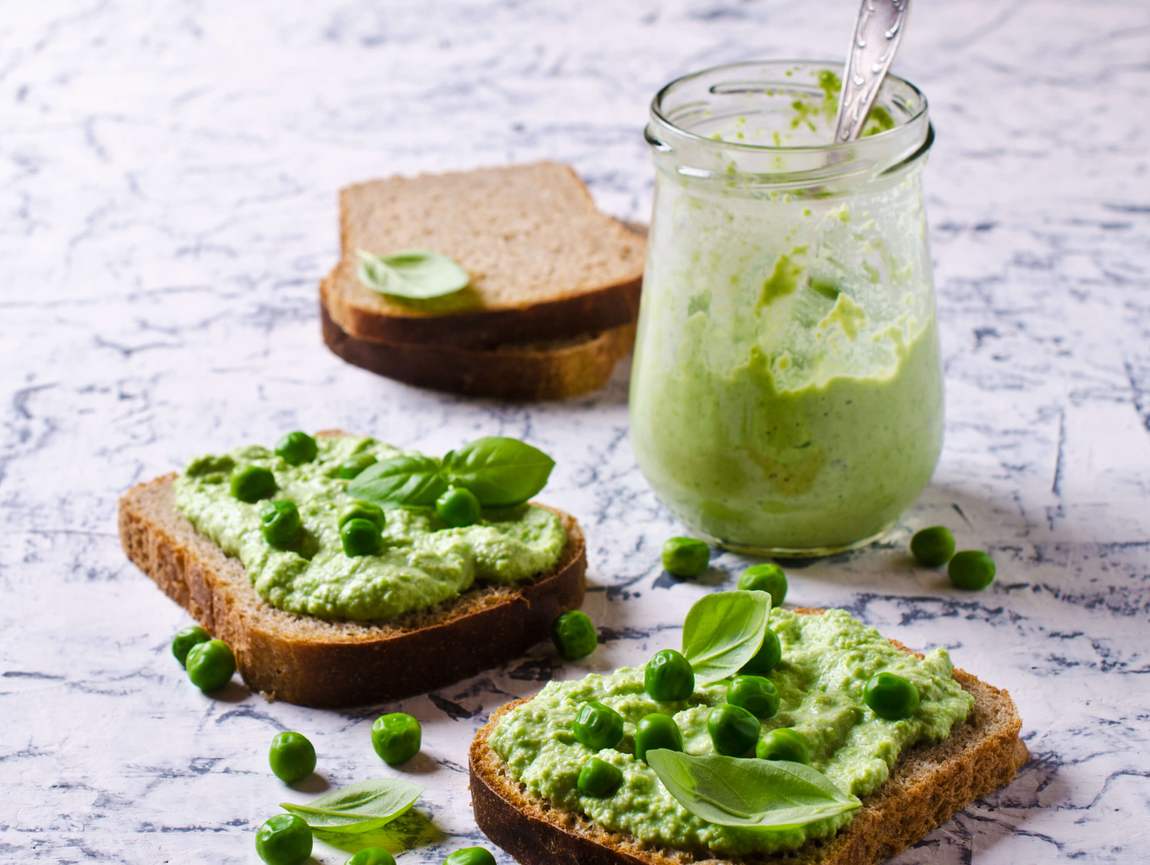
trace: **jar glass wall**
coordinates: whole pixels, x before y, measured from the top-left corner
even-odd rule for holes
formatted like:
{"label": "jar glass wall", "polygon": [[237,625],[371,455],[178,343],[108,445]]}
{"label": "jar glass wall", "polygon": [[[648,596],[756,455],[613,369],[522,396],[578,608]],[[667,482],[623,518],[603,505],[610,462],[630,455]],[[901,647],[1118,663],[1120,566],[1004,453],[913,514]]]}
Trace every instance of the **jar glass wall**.
{"label": "jar glass wall", "polygon": [[630,397],[632,442],[640,468],[658,495],[689,527],[729,547],[769,554],[820,555],[864,543],[887,528],[927,485],[941,449],[943,422],[942,382],[920,172],[932,139],[925,98],[910,83],[888,76],[861,140],[830,146],[840,82],[829,64],[782,61],[716,67],[672,82],[654,100],[647,133],[656,166],[655,198]]}

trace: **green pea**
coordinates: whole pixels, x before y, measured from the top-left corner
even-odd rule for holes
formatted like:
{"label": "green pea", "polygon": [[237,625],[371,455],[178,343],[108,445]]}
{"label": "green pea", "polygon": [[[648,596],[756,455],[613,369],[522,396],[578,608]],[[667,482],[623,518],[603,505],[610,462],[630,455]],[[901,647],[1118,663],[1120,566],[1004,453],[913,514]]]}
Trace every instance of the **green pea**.
{"label": "green pea", "polygon": [[256,834],[256,847],[259,857],[268,865],[300,865],[311,856],[313,841],[311,829],[303,819],[293,814],[284,813],[274,816],[261,825]]}
{"label": "green pea", "polygon": [[268,468],[252,465],[248,465],[234,472],[231,477],[230,484],[230,490],[233,497],[245,503],[254,503],[263,499],[269,498],[277,491],[278,487],[273,473]]}
{"label": "green pea", "polygon": [[316,766],[316,752],[311,742],[303,734],[288,731],[279,733],[273,738],[269,750],[269,764],[274,774],[281,780],[289,785],[310,776],[314,771]]}
{"label": "green pea", "polygon": [[646,752],[658,749],[666,749],[676,751],[683,751],[683,739],[681,731],[672,717],[662,713],[651,713],[641,718],[636,728],[635,739],[635,757],[646,762]]}
{"label": "green pea", "polygon": [[805,736],[792,728],[777,728],[768,732],[756,745],[756,757],[760,759],[785,761],[808,764],[811,758],[811,751],[810,746]]}
{"label": "green pea", "polygon": [[370,847],[361,850],[354,854],[351,858],[347,860],[346,865],[395,865],[395,859],[389,851],[381,847]]}
{"label": "green pea", "polygon": [[661,556],[663,567],[671,575],[682,578],[695,578],[706,572],[710,558],[710,548],[703,540],[687,537],[672,537],[664,543]]}
{"label": "green pea", "polygon": [[365,452],[354,454],[342,462],[338,467],[336,471],[336,476],[341,479],[352,480],[367,468],[377,462],[377,457],[371,453]]}
{"label": "green pea", "polygon": [[761,729],[759,721],[754,715],[745,709],[728,703],[714,707],[708,715],[707,728],[717,753],[728,756],[739,757],[747,756],[755,747]]}
{"label": "green pea", "polygon": [[473,525],[479,521],[481,514],[481,506],[477,497],[471,492],[464,488],[457,487],[446,490],[436,501],[435,510],[440,519],[450,527],[464,527]]}
{"label": "green pea", "polygon": [[318,445],[313,437],[302,431],[292,431],[282,437],[275,448],[275,452],[286,462],[290,465],[295,466],[314,461],[318,453]]}
{"label": "green pea", "polygon": [[443,865],[496,865],[496,861],[493,855],[486,848],[474,846],[457,850],[448,855],[444,861]]}
{"label": "green pea", "polygon": [[615,794],[623,782],[623,773],[619,768],[597,757],[591,757],[581,767],[577,780],[577,788],[581,794],[594,798],[609,798]]}
{"label": "green pea", "polygon": [[596,751],[617,746],[623,737],[623,718],[614,710],[598,701],[587,701],[580,706],[573,725],[573,732],[576,739],[588,748]]}
{"label": "green pea", "polygon": [[341,530],[347,522],[353,519],[363,519],[373,523],[380,531],[384,528],[386,521],[383,509],[375,504],[365,501],[357,500],[340,512],[337,525]]}
{"label": "green pea", "polygon": [[994,560],[985,552],[978,550],[967,550],[956,553],[949,563],[948,570],[948,575],[952,584],[957,588],[972,591],[984,589],[992,583],[996,574],[996,566]]}
{"label": "green pea", "polygon": [[644,687],[647,694],[659,702],[674,702],[688,699],[694,693],[695,677],[691,665],[683,655],[675,650],[666,649],[657,652],[647,664],[644,673]]}
{"label": "green pea", "polygon": [[213,639],[194,645],[189,651],[186,658],[186,670],[189,678],[201,691],[208,692],[220,689],[229,683],[236,670],[236,662],[233,652],[225,642],[217,639]]}
{"label": "green pea", "polygon": [[919,707],[920,697],[917,687],[908,679],[889,672],[880,672],[869,680],[864,691],[864,700],[878,717],[888,720],[899,720],[912,716]]}
{"label": "green pea", "polygon": [[772,607],[780,607],[783,603],[787,593],[788,583],[786,575],[782,568],[776,564],[767,562],[753,565],[745,569],[739,578],[737,586],[741,590],[763,591],[770,594]]}
{"label": "green pea", "polygon": [[774,631],[768,628],[765,633],[762,645],[754,657],[744,665],[740,672],[748,674],[763,676],[770,672],[780,663],[782,656],[781,644],[777,635]]}
{"label": "green pea", "polygon": [[744,708],[760,720],[765,720],[774,716],[778,711],[780,703],[780,694],[771,679],[756,675],[739,675],[733,679],[728,687],[726,699],[728,703]]}
{"label": "green pea", "polygon": [[344,523],[340,530],[340,537],[343,550],[348,557],[356,557],[378,554],[382,545],[382,540],[379,528],[369,520],[357,517],[351,519]]}
{"label": "green pea", "polygon": [[926,567],[936,567],[946,564],[954,555],[956,546],[954,536],[948,528],[939,525],[922,529],[915,533],[911,539],[910,548],[911,554],[918,563]]}
{"label": "green pea", "polygon": [[417,754],[421,747],[421,727],[419,721],[409,714],[397,712],[380,715],[372,725],[372,744],[378,756],[391,766],[399,765],[409,760]]}
{"label": "green pea", "polygon": [[261,533],[267,543],[275,549],[286,550],[294,548],[298,542],[303,529],[302,522],[297,506],[293,501],[282,499],[266,502],[262,507],[260,513],[260,523]]}
{"label": "green pea", "polygon": [[193,646],[207,641],[211,638],[206,630],[198,625],[193,625],[184,628],[177,632],[172,639],[171,648],[173,654],[183,667],[186,663],[187,655]]}
{"label": "green pea", "polygon": [[552,626],[551,636],[558,652],[566,660],[577,660],[591,654],[598,645],[598,633],[590,617],[580,610],[570,610],[557,617]]}

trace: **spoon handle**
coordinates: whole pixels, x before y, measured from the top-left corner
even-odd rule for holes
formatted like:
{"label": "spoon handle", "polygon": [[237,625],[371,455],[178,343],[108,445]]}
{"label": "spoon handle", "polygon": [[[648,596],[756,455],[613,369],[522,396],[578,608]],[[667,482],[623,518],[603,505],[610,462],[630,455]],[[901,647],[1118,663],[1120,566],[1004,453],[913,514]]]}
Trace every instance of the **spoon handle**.
{"label": "spoon handle", "polygon": [[903,32],[911,0],[862,0],[851,47],[844,72],[835,135],[835,142],[847,142],[858,137],[878,93],[879,88],[892,62]]}

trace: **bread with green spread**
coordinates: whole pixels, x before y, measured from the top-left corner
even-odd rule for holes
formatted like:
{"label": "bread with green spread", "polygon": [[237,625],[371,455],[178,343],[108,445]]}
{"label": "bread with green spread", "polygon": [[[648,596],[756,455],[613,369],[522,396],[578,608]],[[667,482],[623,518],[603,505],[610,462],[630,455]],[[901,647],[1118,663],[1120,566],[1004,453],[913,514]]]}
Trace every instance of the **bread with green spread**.
{"label": "bread with green spread", "polygon": [[[915,842],[973,801],[1008,783],[1028,757],[1019,736],[1020,722],[1009,695],[946,663],[942,654],[917,673],[908,665],[921,656],[886,640],[881,665],[903,668],[923,686],[923,707],[933,699],[951,701],[944,712],[919,711],[925,727],[915,732],[910,722],[884,722],[856,707],[854,723],[875,723],[865,730],[831,730],[829,736],[844,736],[839,748],[876,749],[856,766],[836,769],[816,747],[812,764],[859,792],[862,806],[839,817],[810,824],[817,831],[796,835],[792,829],[758,835],[706,824],[669,797],[650,768],[626,751],[633,747],[634,714],[650,711],[642,680],[625,668],[610,676],[553,684],[543,706],[530,715],[532,701],[522,700],[498,710],[477,734],[470,750],[471,788],[477,823],[486,834],[524,865],[655,865],[787,863],[806,865],[873,865]],[[567,757],[581,747],[562,730],[572,707],[562,701],[596,699],[603,695],[628,720],[627,735],[617,750],[597,754],[622,768],[623,785],[609,800],[589,799],[571,787],[573,764]],[[791,681],[773,674],[783,697],[777,720],[798,728],[820,722],[810,705],[829,707],[828,726],[834,727],[835,679],[859,659],[849,645],[841,657],[828,660],[826,681],[797,664]],[[674,707],[688,754],[705,750],[690,729],[693,701],[713,706],[715,686],[697,689],[689,702]],[[507,738],[531,729],[523,724],[559,725],[541,735],[538,755]],[[794,630],[823,617],[823,610],[781,611],[784,627]],[[888,767],[889,735],[910,743]],[[812,692],[798,703],[791,692],[794,680],[807,683]]]}
{"label": "bread with green spread", "polygon": [[[496,523],[509,521],[510,540],[500,547],[499,525],[477,524],[478,540],[471,541],[464,530],[446,530],[436,538],[426,527],[426,515],[390,510],[384,534],[394,536],[380,555],[345,561],[331,549],[335,511],[346,503],[336,495],[305,503],[306,489],[325,489],[319,474],[294,476],[265,448],[235,453],[250,465],[279,465],[280,483],[288,493],[296,488],[311,547],[301,563],[262,544],[253,506],[212,497],[207,475],[193,466],[180,475],[168,475],[133,487],[120,499],[119,534],[127,556],[211,633],[231,645],[247,684],[273,698],[312,706],[346,706],[392,699],[430,690],[503,663],[545,638],[557,614],[580,605],[585,589],[586,551],[582,533],[574,517],[536,504],[495,515]],[[520,550],[515,536],[556,538],[531,556],[478,580],[477,573],[492,566],[474,546],[483,545],[490,561],[504,550]],[[338,459],[375,449],[385,456],[391,449],[370,440],[332,433],[319,435],[320,453]],[[536,560],[549,563],[545,573],[530,573]],[[531,517],[519,530],[517,513]],[[212,470],[209,457],[197,462]],[[306,568],[328,562],[310,574]]]}

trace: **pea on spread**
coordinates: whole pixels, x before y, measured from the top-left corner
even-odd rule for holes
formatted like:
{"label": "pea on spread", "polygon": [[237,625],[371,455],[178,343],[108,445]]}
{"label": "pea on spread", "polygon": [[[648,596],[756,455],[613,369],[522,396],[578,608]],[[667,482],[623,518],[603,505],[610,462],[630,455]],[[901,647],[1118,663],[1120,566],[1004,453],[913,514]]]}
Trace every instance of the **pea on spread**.
{"label": "pea on spread", "polygon": [[[591,674],[578,681],[549,683],[536,697],[506,713],[488,739],[513,778],[556,807],[583,814],[598,825],[652,845],[731,856],[797,849],[810,839],[831,837],[851,820],[859,798],[873,792],[886,781],[903,751],[917,743],[942,741],[969,715],[974,699],[954,679],[946,650],[934,649],[922,658],[900,651],[878,633],[840,609],[809,616],[775,608],[769,612],[769,629],[777,636],[782,655],[769,672],[718,679],[702,675],[702,664],[694,660],[695,684],[678,653],[661,651],[647,667],[625,667],[609,674]],[[828,792],[822,810],[808,810],[808,819],[795,819],[791,802],[781,803],[792,819],[774,822],[734,811],[732,819],[705,819],[698,814],[721,814],[722,801],[699,794],[698,807],[691,807],[690,779],[675,766],[694,762],[713,776],[741,783],[743,767],[752,779],[785,774],[808,791],[820,783]],[[728,604],[721,617],[729,622],[736,609]],[[740,805],[763,792],[761,783]],[[685,628],[684,653],[691,655]]]}
{"label": "pea on spread", "polygon": [[456,598],[476,584],[509,584],[528,580],[557,566],[566,547],[566,533],[558,516],[546,509],[528,504],[485,508],[466,519],[457,519],[460,495],[475,498],[461,488],[450,488],[442,497],[447,507],[386,505],[382,508],[358,501],[348,490],[349,483],[367,468],[401,457],[421,467],[432,464],[431,478],[435,481],[434,461],[363,437],[320,437],[301,448],[292,446],[288,436],[275,451],[258,445],[240,448],[224,456],[204,456],[192,462],[176,481],[176,506],[198,531],[243,565],[259,595],[270,604],[285,611],[328,619],[387,620]]}

